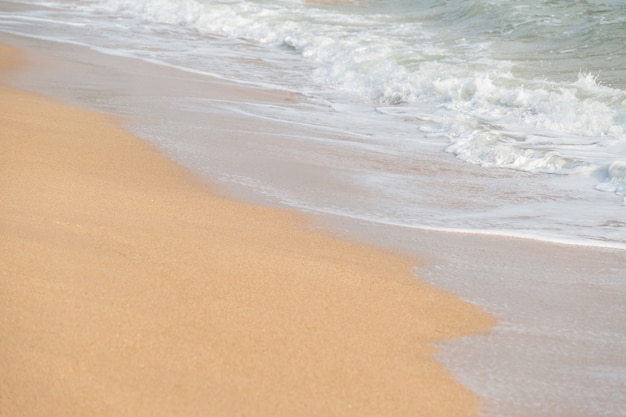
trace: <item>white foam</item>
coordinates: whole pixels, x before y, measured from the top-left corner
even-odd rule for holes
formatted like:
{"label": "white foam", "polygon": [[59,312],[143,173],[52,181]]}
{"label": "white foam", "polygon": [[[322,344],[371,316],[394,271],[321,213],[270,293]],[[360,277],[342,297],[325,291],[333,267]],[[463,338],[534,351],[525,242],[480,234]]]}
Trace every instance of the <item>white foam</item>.
{"label": "white foam", "polygon": [[[595,188],[601,191],[605,191],[612,192],[623,195],[626,195],[626,160],[614,160],[607,168],[606,173],[606,181],[596,184]],[[626,197],[624,201],[626,202]]]}
{"label": "white foam", "polygon": [[[459,39],[434,30],[428,19],[402,19],[381,9],[373,13],[287,1],[276,2],[193,0],[107,0],[100,2],[46,2],[46,6],[68,9],[80,16],[59,32],[64,42],[86,45],[104,53],[137,58],[153,63],[264,88],[275,88],[302,93],[309,101],[323,104],[315,114],[301,111],[272,113],[260,106],[244,110],[254,117],[312,127],[349,139],[336,142],[336,146],[352,146],[355,151],[401,155],[402,163],[409,167],[423,150],[444,149],[461,160],[490,169],[507,168],[522,171],[584,177],[578,186],[624,195],[624,174],[616,155],[626,155],[626,91],[604,85],[590,73],[575,73],[571,81],[545,78],[526,78],[515,70],[515,62],[491,57],[491,39]],[[612,240],[615,233],[585,224],[586,201],[596,199],[581,188],[584,197],[568,198],[576,203],[567,204],[564,196],[574,180],[565,182],[567,189],[549,188],[554,195],[545,197],[555,213],[574,211],[580,218],[561,224],[556,234],[550,222],[527,221],[526,229],[538,228],[534,235],[548,238],[569,233],[576,241],[581,234],[575,229],[583,224],[590,241]],[[448,184],[436,184],[460,195],[455,204],[482,204],[484,199],[506,198],[506,190],[486,196],[464,193]],[[444,208],[438,212],[453,214],[458,222],[454,230],[483,230],[480,223]],[[454,13],[471,13],[457,23],[475,25],[472,19],[488,10],[490,4],[481,3]],[[418,205],[398,183],[386,182],[387,190],[397,190],[397,205]],[[411,226],[438,227],[435,211],[420,224],[415,211],[402,221]],[[597,226],[620,216],[603,198],[603,212],[594,217]],[[52,12],[35,14],[29,24],[63,21]],[[484,220],[495,230],[503,229],[505,217]],[[477,174],[470,182],[472,187],[488,189]],[[28,36],[50,39],[54,36],[33,29]],[[521,208],[513,215],[518,223],[530,215]],[[442,8],[434,12],[436,19],[449,19]],[[501,216],[501,213],[481,211],[482,216]],[[94,27],[92,37],[82,29],[86,26]],[[323,142],[313,135],[300,140]],[[529,195],[519,200],[532,201],[532,191],[523,191]],[[524,188],[522,178],[514,188]],[[503,207],[509,207],[510,201],[502,200]],[[242,108],[236,106],[231,111],[242,112]],[[449,183],[459,180],[450,176]]]}

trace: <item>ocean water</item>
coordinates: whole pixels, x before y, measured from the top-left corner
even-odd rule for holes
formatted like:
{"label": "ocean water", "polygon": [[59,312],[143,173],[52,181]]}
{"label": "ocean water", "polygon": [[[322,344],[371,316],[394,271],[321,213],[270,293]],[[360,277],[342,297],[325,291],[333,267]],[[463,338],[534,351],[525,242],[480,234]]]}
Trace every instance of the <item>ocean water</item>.
{"label": "ocean water", "polygon": [[[299,95],[311,105],[303,111],[258,105],[245,109],[250,115],[308,125],[350,138],[354,145],[391,158],[386,167],[365,167],[352,178],[366,192],[385,196],[385,200],[340,206],[301,195],[300,190],[265,184],[278,201],[297,207],[406,226],[528,237],[582,244],[626,248],[626,47],[626,12],[622,1],[420,1],[398,0],[319,3],[292,0],[270,1],[165,0],[25,1],[35,9],[26,14],[3,16],[4,29],[12,32],[82,44],[106,53],[127,56],[268,89],[285,90]],[[433,173],[431,167],[451,157],[482,168],[474,174],[454,169]],[[424,164],[435,178],[426,197],[422,185],[429,179],[416,173]]]}
{"label": "ocean water", "polygon": [[[489,337],[468,338],[444,347],[443,359],[467,385],[488,399],[487,416],[626,416],[626,201],[626,5],[623,1],[383,0],[322,2],[287,0],[29,0],[16,2],[1,0],[0,32],[61,45],[84,46],[102,55],[132,59],[171,70],[171,83],[133,74],[137,89],[107,88],[105,92],[71,79],[48,89],[72,90],[75,98],[87,105],[133,118],[129,128],[183,164],[241,196],[334,218],[330,221],[351,232],[365,225],[381,243],[415,250],[439,261],[417,273],[435,284],[451,290],[495,313],[502,323]],[[216,79],[254,93],[227,100],[214,92]],[[112,79],[124,72],[116,67],[101,71],[98,64],[82,63],[84,69]],[[192,88],[178,88],[184,76],[195,79]],[[503,246],[490,237],[509,238]],[[445,244],[433,236],[446,232]]]}

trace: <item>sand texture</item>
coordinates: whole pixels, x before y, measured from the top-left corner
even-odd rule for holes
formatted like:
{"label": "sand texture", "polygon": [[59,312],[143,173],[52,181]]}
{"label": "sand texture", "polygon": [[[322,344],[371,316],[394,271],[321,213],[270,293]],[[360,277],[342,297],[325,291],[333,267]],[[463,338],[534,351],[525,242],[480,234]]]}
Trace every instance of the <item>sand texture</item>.
{"label": "sand texture", "polygon": [[[289,212],[235,202],[211,194],[204,185],[142,141],[120,129],[112,117],[59,105],[48,99],[7,87],[0,88],[0,415],[5,416],[319,416],[475,416],[481,402],[435,360],[433,343],[490,328],[494,319],[455,296],[423,284],[411,274],[416,261],[358,244],[339,240],[308,230],[306,219]],[[0,70],[18,70],[19,52],[3,46],[0,50]]]}

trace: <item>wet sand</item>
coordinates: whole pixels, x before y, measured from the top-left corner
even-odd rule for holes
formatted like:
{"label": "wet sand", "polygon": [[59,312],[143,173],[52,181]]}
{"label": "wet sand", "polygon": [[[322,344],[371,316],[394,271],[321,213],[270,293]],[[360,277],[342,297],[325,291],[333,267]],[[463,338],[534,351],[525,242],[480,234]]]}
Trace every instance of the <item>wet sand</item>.
{"label": "wet sand", "polygon": [[[66,107],[40,96],[4,86],[0,88],[0,190],[0,414],[4,416],[79,415],[158,416],[342,416],[475,416],[482,402],[436,361],[433,344],[468,334],[488,331],[494,320],[474,306],[417,280],[412,273],[416,261],[364,245],[336,239],[311,231],[305,218],[292,212],[240,203],[215,195],[208,186],[140,140],[119,128],[117,119],[102,114]],[[2,46],[0,71],[19,70],[24,54]]]}

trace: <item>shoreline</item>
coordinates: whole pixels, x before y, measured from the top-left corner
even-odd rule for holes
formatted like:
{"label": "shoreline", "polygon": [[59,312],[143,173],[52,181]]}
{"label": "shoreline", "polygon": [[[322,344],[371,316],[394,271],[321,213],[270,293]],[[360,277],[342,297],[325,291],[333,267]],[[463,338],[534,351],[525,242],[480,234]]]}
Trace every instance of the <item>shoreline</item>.
{"label": "shoreline", "polygon": [[[211,194],[183,168],[166,159],[146,143],[117,127],[113,117],[59,105],[45,98],[2,85],[3,150],[2,187],[6,191],[1,208],[2,286],[8,300],[3,306],[1,367],[7,377],[0,384],[0,409],[25,415],[93,413],[123,415],[231,415],[235,413],[259,415],[476,415],[480,403],[478,397],[462,386],[434,358],[434,343],[486,331],[495,321],[480,309],[412,277],[413,260],[357,243],[343,241],[306,230],[304,217],[284,210],[242,204]],[[2,47],[3,63],[8,63],[9,48]]]}
{"label": "shoreline", "polygon": [[[344,240],[360,242],[422,261],[412,273],[433,286],[458,295],[498,318],[498,325],[486,334],[438,343],[436,356],[464,385],[487,400],[481,414],[488,416],[554,417],[554,407],[561,408],[563,417],[598,415],[622,416],[625,403],[621,395],[624,380],[620,373],[626,365],[624,351],[626,333],[621,319],[626,313],[623,301],[626,252],[609,249],[569,246],[509,238],[407,229],[304,211],[304,226]],[[257,118],[230,116],[249,102],[290,107],[294,98],[265,90],[260,91],[143,62],[104,54],[82,47],[6,34],[7,42],[32,54],[35,65],[23,68],[10,79],[12,86],[59,100],[74,107],[91,109],[120,117],[124,128],[131,131],[208,184],[218,185],[209,192],[261,206],[286,207],[249,187],[233,188],[233,181],[203,170],[238,174],[238,167],[222,164],[234,162],[256,169],[274,161],[266,150],[284,152],[295,158],[292,168],[280,172],[287,173],[307,165],[298,155],[325,151],[305,146],[307,141],[296,140],[304,131],[259,122]],[[192,129],[185,129],[184,121],[206,133],[191,139],[208,139],[210,153],[201,152],[196,162],[178,154],[178,148],[158,139],[163,135],[178,138],[185,144]],[[206,96],[213,105],[231,103],[229,112],[214,112],[212,107],[202,107],[203,113],[191,114],[177,110],[177,97],[188,95],[192,97]],[[338,176],[316,171],[307,186],[327,185]],[[183,134],[168,128],[171,121]],[[159,86],[157,98],[150,86]]]}

